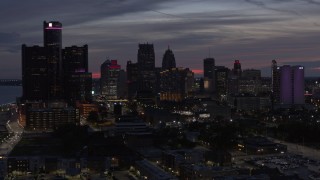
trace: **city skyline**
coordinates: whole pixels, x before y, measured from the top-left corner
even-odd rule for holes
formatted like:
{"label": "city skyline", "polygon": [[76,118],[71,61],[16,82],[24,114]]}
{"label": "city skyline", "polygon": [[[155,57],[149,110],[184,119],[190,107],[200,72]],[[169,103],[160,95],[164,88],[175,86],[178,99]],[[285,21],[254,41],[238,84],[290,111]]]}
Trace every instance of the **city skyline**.
{"label": "city skyline", "polygon": [[[5,24],[0,31],[0,73],[0,78],[21,78],[21,45],[25,43],[29,46],[43,44],[41,34],[41,21],[59,21],[64,25],[62,47],[74,45],[81,45],[88,44],[89,54],[89,72],[98,73],[100,66],[106,58],[117,59],[120,65],[124,68],[128,60],[137,61],[138,44],[147,42],[154,44],[156,59],[156,66],[160,68],[163,55],[169,44],[175,56],[177,67],[188,67],[195,72],[201,72],[203,59],[207,57],[214,57],[217,65],[221,65],[231,68],[235,59],[239,59],[244,69],[252,68],[261,69],[264,76],[271,76],[271,59],[276,59],[279,64],[302,65],[306,67],[306,76],[317,76],[320,63],[320,55],[317,50],[320,46],[318,28],[320,23],[317,19],[320,2],[313,0],[288,0],[284,1],[274,0],[262,1],[254,0],[232,1],[226,2],[219,0],[213,2],[204,0],[200,1],[191,0],[182,2],[178,1],[149,1],[143,0],[123,1],[99,1],[89,2],[82,0],[63,2],[48,2],[38,1],[28,2],[6,1],[0,2],[0,15],[7,17],[0,20],[1,24]],[[28,11],[24,9],[37,9],[34,11]],[[7,15],[16,12],[11,16]]]}

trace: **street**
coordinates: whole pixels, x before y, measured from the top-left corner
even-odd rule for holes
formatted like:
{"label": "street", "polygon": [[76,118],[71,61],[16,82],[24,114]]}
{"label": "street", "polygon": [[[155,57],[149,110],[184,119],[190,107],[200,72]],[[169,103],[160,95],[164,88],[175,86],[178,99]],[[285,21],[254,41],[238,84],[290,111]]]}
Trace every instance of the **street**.
{"label": "street", "polygon": [[23,128],[18,122],[18,114],[15,106],[12,106],[8,112],[9,112],[9,115],[7,116],[1,116],[1,122],[2,122],[6,121],[5,125],[8,131],[9,135],[2,140],[0,146],[0,155],[3,156],[7,156],[18,142],[20,141],[23,132]]}

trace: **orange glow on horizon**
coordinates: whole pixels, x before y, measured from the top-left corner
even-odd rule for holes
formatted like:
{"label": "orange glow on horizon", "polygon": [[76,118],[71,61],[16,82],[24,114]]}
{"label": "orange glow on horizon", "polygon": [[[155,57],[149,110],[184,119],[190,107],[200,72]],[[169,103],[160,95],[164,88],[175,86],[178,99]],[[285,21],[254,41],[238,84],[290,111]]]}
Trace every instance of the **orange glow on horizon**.
{"label": "orange glow on horizon", "polygon": [[[192,72],[197,75],[202,75],[203,74],[203,70],[199,69],[192,69]],[[92,72],[92,78],[95,79],[99,79],[101,77],[100,73],[96,72]]]}
{"label": "orange glow on horizon", "polygon": [[194,74],[201,75],[203,74],[203,70],[201,69],[192,69],[192,71]]}
{"label": "orange glow on horizon", "polygon": [[100,73],[92,73],[92,78],[97,79],[101,77]]}

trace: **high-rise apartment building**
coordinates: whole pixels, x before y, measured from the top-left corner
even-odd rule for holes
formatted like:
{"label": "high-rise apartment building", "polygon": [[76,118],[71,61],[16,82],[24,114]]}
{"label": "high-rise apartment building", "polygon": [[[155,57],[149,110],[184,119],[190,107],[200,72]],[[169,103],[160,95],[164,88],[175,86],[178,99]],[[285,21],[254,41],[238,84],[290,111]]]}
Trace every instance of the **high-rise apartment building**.
{"label": "high-rise apartment building", "polygon": [[162,65],[162,69],[164,70],[173,68],[177,68],[176,67],[175,57],[171,49],[168,46],[168,48],[165,52],[164,57],[163,55]]}
{"label": "high-rise apartment building", "polygon": [[117,64],[117,60],[106,60],[101,66],[101,76],[100,81],[101,85],[100,89],[101,91],[101,95],[105,96],[107,100],[113,100],[118,98],[118,92],[117,92],[119,77],[121,66]]}
{"label": "high-rise apartment building", "polygon": [[305,103],[304,100],[304,67],[302,66],[295,66],[283,65],[285,66],[278,67],[280,75],[280,102],[281,104],[290,105],[300,105]]}

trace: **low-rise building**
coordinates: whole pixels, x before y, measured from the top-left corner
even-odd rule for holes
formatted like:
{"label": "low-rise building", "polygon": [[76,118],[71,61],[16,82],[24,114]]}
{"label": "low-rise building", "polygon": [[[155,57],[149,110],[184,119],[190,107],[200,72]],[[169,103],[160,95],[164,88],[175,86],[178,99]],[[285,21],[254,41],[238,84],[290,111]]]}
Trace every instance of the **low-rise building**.
{"label": "low-rise building", "polygon": [[257,136],[255,137],[251,137],[244,140],[238,143],[238,149],[249,154],[267,154],[278,153],[282,153],[287,151],[287,146],[282,144],[276,143],[273,142],[264,137]]}
{"label": "low-rise building", "polygon": [[135,165],[136,168],[141,177],[144,177],[145,179],[160,180],[177,180],[177,178],[170,174],[164,171],[160,168],[150,162],[146,160],[140,160],[142,161],[137,161]]}

